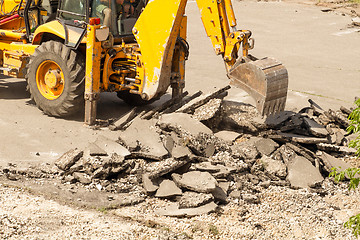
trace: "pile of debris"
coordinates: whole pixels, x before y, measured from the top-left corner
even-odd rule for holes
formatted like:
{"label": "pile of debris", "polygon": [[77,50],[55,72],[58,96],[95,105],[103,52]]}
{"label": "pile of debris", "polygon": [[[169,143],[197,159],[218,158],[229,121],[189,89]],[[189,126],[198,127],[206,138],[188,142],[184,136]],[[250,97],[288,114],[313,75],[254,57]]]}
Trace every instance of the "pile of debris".
{"label": "pile of debris", "polygon": [[198,93],[186,99],[184,93],[180,98],[168,101],[159,107],[148,112],[142,112],[138,114],[134,111],[115,122],[111,129],[119,131],[119,138],[115,141],[101,136],[84,150],[75,149],[68,151],[54,163],[61,171],[63,182],[78,183],[86,185],[90,189],[96,189],[117,193],[126,193],[159,198],[169,199],[171,204],[164,208],[158,210],[156,214],[170,216],[192,216],[214,211],[219,204],[242,200],[251,203],[260,203],[257,193],[271,185],[288,186],[294,188],[311,188],[315,191],[322,193],[321,183],[333,167],[344,169],[352,166],[335,156],[353,155],[355,151],[345,146],[356,136],[347,134],[345,130],[349,124],[347,117],[351,110],[343,108],[336,112],[331,110],[326,111],[310,100],[311,106],[296,112],[285,111],[266,118],[261,118],[253,106],[224,100],[227,87],[197,101]]}

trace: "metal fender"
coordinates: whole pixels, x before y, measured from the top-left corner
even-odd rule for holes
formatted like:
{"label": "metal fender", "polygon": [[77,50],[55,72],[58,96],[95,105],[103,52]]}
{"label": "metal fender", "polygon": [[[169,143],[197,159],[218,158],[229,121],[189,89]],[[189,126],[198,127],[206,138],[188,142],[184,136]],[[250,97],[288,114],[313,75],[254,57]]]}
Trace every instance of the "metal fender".
{"label": "metal fender", "polygon": [[[64,27],[58,20],[54,20],[54,21],[49,22],[41,25],[36,29],[34,33],[33,44],[39,44],[44,33],[49,33],[57,36],[63,39],[65,39],[65,31]],[[81,43],[86,43],[86,37],[84,37]]]}

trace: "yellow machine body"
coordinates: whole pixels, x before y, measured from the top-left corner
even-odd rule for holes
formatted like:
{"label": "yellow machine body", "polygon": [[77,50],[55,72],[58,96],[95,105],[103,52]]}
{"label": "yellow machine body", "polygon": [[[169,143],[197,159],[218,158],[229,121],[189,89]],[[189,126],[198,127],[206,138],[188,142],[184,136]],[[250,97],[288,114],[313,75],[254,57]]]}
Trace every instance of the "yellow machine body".
{"label": "yellow machine body", "polygon": [[[0,24],[0,69],[4,74],[16,77],[27,77],[31,93],[40,109],[49,115],[64,116],[74,113],[75,109],[74,104],[79,104],[79,96],[72,97],[72,91],[79,95],[81,91],[85,102],[85,122],[90,125],[95,123],[96,115],[96,103],[102,91],[117,92],[119,97],[130,103],[134,101],[145,103],[162,96],[171,85],[173,96],[178,96],[184,87],[185,65],[189,49],[186,40],[187,19],[185,12],[187,0],[139,0],[131,1],[130,5],[117,7],[114,0],[109,0],[109,5],[94,5],[98,1],[58,0],[59,7],[54,9],[51,0],[48,10],[42,6],[43,1],[35,0],[22,1],[16,0],[4,0]],[[257,107],[261,114],[269,114],[284,109],[287,91],[287,71],[278,61],[270,59],[254,59],[247,54],[253,46],[250,30],[236,30],[236,21],[231,0],[214,1],[196,0],[204,27],[217,55],[221,56],[225,63],[227,74],[233,84],[247,91],[256,101]],[[111,11],[111,21],[107,20],[105,11]],[[44,91],[37,91],[35,82]],[[79,59],[75,65],[66,61],[73,61]],[[56,111],[51,110],[51,106],[58,107]],[[56,14],[56,18],[51,19],[51,14]],[[91,8],[93,12],[85,12]],[[131,9],[126,13],[126,7]],[[64,109],[70,103],[71,107]],[[60,54],[59,58],[53,57]],[[100,13],[95,10],[101,9]]]}

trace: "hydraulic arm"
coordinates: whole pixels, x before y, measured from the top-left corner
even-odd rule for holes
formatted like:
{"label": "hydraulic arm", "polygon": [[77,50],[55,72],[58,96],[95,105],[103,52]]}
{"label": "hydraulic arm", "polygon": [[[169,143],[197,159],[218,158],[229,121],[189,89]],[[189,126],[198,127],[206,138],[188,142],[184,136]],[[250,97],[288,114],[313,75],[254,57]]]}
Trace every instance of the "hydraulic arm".
{"label": "hydraulic arm", "polygon": [[[227,73],[232,85],[242,88],[246,91],[255,99],[257,108],[262,115],[267,115],[275,112],[284,110],[287,94],[288,78],[287,71],[281,63],[271,58],[264,58],[260,60],[248,55],[248,51],[253,48],[254,43],[249,30],[236,30],[237,25],[233,9],[231,0],[220,0],[216,1],[202,0],[196,0],[197,4],[200,11],[203,24],[207,34],[211,41],[217,55],[221,55],[225,63]],[[168,79],[170,79],[172,54],[183,22],[187,0],[177,0],[173,1],[161,0],[149,1],[149,2],[136,24],[133,31],[141,50],[147,80],[143,90],[144,97],[153,97],[159,92],[164,91],[164,86],[168,86]]]}

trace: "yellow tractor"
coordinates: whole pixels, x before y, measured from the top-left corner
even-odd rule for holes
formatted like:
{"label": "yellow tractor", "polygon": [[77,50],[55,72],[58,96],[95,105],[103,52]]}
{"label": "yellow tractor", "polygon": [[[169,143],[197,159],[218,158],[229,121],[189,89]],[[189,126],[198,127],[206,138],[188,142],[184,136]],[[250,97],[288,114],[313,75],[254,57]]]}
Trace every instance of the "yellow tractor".
{"label": "yellow tractor", "polygon": [[[118,96],[126,102],[134,105],[145,104],[161,97],[171,85],[173,97],[180,96],[184,87],[185,64],[189,51],[189,46],[186,40],[187,18],[185,14],[186,0],[26,0],[0,0],[0,69],[6,75],[21,78],[26,78],[31,97],[39,108],[48,115],[60,117],[71,115],[85,107],[85,124],[94,124],[96,117],[96,106],[100,92],[117,92]],[[217,55],[221,55],[225,63],[227,75],[233,85],[238,86],[247,91],[256,101],[256,106],[261,114],[267,115],[284,109],[287,95],[288,79],[287,71],[281,63],[271,58],[256,59],[247,53],[254,45],[250,30],[238,30],[231,0],[196,0],[203,24]]]}

